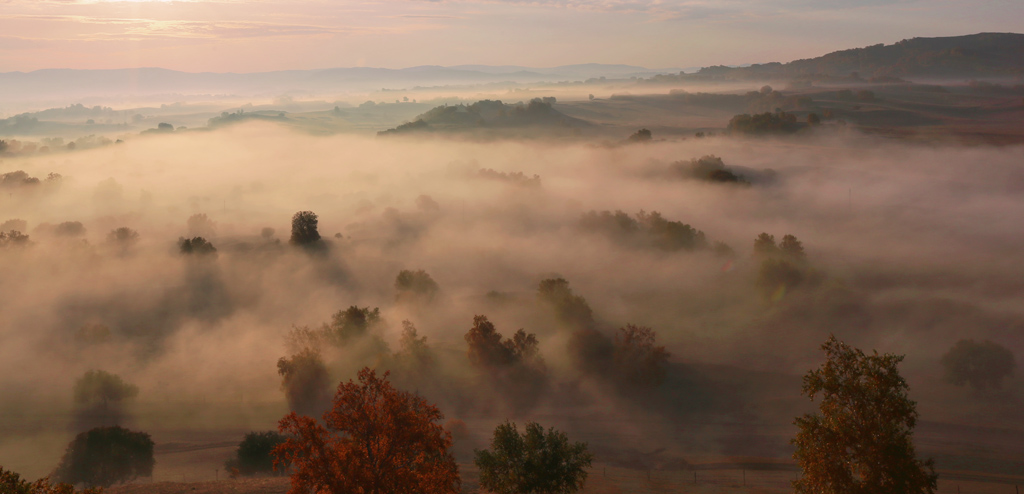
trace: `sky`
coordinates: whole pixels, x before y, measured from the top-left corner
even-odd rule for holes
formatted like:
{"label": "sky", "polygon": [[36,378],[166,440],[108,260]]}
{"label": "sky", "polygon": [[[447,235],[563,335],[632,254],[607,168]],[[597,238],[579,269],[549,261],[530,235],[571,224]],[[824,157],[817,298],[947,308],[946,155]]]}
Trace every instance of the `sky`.
{"label": "sky", "polygon": [[325,0],[118,0],[0,0],[0,72],[61,68],[95,69],[158,67],[193,72],[244,72],[362,66],[396,68],[424,65],[482,64],[545,67],[579,63],[610,63],[665,68],[786,61],[817,56],[832,51],[916,37],[947,36],[989,32],[1024,32],[1024,2],[1018,0],[402,0],[329,1]]}

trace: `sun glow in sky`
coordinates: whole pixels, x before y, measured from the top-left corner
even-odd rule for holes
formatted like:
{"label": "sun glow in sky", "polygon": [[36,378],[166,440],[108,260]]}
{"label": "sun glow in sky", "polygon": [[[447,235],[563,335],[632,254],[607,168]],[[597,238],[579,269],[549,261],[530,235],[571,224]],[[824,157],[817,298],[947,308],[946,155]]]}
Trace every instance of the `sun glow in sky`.
{"label": "sun glow in sky", "polygon": [[577,63],[623,63],[658,68],[783,61],[820,55],[830,51],[920,36],[944,36],[991,32],[1024,32],[1024,3],[1017,0],[401,0],[332,1],[328,0],[0,0],[0,72],[58,68],[92,68],[159,67],[188,71],[242,72],[358,66],[391,67],[472,64],[546,66]]}

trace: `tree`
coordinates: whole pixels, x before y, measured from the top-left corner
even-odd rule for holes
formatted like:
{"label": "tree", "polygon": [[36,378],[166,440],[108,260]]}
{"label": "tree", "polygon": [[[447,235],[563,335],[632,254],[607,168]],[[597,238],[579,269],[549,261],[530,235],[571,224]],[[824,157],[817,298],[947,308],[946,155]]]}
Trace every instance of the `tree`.
{"label": "tree", "polygon": [[526,410],[534,406],[547,389],[548,383],[547,367],[539,352],[539,343],[535,335],[520,329],[510,338],[504,340],[493,324],[484,315],[476,315],[474,319],[474,325],[465,336],[468,346],[468,358],[473,365],[485,373],[502,393],[502,397],[518,412]]}
{"label": "tree", "polygon": [[556,318],[563,324],[572,328],[588,328],[594,324],[593,312],[584,298],[573,293],[568,281],[562,278],[543,279],[538,286],[538,299],[549,306],[554,310]]}
{"label": "tree", "polygon": [[134,244],[138,242],[139,236],[138,232],[128,227],[120,227],[108,233],[107,238],[107,242],[112,245],[123,254],[127,252]]}
{"label": "tree", "polygon": [[764,256],[773,256],[779,253],[778,247],[776,244],[774,236],[767,233],[761,233],[754,241],[753,247],[755,255]]}
{"label": "tree", "polygon": [[147,477],[151,476],[155,461],[153,457],[154,444],[148,433],[134,432],[118,426],[96,428],[79,434],[69,445],[60,463],[51,476],[58,481],[73,484],[83,484],[89,487],[108,487],[116,483],[128,481],[140,476]]}
{"label": "tree", "polygon": [[812,126],[819,125],[821,122],[821,118],[815,113],[809,113],[807,116],[807,123]]}
{"label": "tree", "polygon": [[802,243],[794,236],[790,234],[786,234],[779,245],[779,250],[782,255],[794,261],[801,262],[805,260],[806,256]]}
{"label": "tree", "polygon": [[52,483],[49,478],[43,478],[31,483],[26,480],[21,479],[20,475],[14,472],[0,468],[0,492],[7,494],[101,494],[103,489],[97,488],[87,488],[76,491],[73,485],[65,483]]}
{"label": "tree", "polygon": [[958,386],[969,385],[977,390],[984,390],[990,388],[997,389],[1001,387],[1002,381],[1013,373],[1016,366],[1014,355],[1010,350],[996,343],[987,340],[979,343],[969,339],[958,341],[942,358],[941,362],[945,372],[945,381]]}
{"label": "tree", "polygon": [[727,126],[727,130],[732,133],[758,135],[771,134],[783,134],[796,132],[800,127],[794,114],[781,111],[777,111],[776,113],[768,112],[753,115],[747,114],[742,114],[732,117]]}
{"label": "tree", "polygon": [[288,462],[292,467],[290,494],[316,492],[381,494],[402,492],[433,493],[458,493],[461,484],[456,463],[450,451],[452,443],[451,435],[439,424],[444,417],[437,408],[419,396],[393,388],[386,373],[380,378],[368,367],[358,373],[359,384],[352,381],[339,385],[331,410],[323,415],[323,424],[310,417],[291,413],[280,421],[279,430],[289,438],[274,450],[277,463]]}
{"label": "tree", "polygon": [[280,358],[277,363],[278,372],[282,377],[281,388],[285,393],[290,409],[296,412],[304,414],[318,414],[327,408],[330,400],[330,381],[327,369],[317,351],[306,348],[289,358]]}
{"label": "tree", "polygon": [[434,369],[436,358],[426,342],[426,336],[420,337],[414,324],[407,320],[402,320],[403,329],[400,339],[400,350],[394,356],[395,363],[400,371],[399,375],[406,379],[415,376],[423,377],[430,374]]}
{"label": "tree", "polygon": [[139,390],[136,386],[124,381],[121,377],[101,370],[89,370],[80,378],[76,381],[73,391],[75,404],[84,407],[94,407],[106,410],[112,405],[116,407],[122,402],[138,395]]}
{"label": "tree", "polygon": [[573,332],[568,342],[567,349],[570,360],[577,369],[586,375],[606,377],[613,373],[614,363],[615,346],[611,338],[596,329],[590,328],[583,328]]}
{"label": "tree", "polygon": [[309,245],[314,244],[320,241],[321,237],[318,231],[318,217],[313,211],[299,211],[292,216],[292,229],[290,242],[295,245]]}
{"label": "tree", "polygon": [[543,427],[534,422],[527,423],[525,430],[521,435],[514,423],[506,422],[495,429],[490,450],[476,450],[475,464],[480,470],[480,487],[498,494],[568,494],[582,489],[588,475],[587,469],[592,465],[593,455],[587,451],[587,444],[579,442],[570,443],[566,434],[550,428],[545,434]]}
{"label": "tree", "polygon": [[184,238],[179,238],[178,243],[180,253],[185,255],[208,256],[206,255],[216,256],[217,249],[208,241],[202,237],[195,237],[190,239]]}
{"label": "tree", "polygon": [[649,129],[643,128],[632,134],[628,139],[628,141],[633,142],[648,142],[652,141],[653,134]]}
{"label": "tree", "polygon": [[651,388],[660,385],[665,379],[667,361],[671,354],[663,346],[656,346],[656,332],[650,328],[630,324],[619,329],[615,337],[615,347],[613,355],[613,359],[617,376],[620,381],[627,389],[644,388]]}
{"label": "tree", "polygon": [[187,220],[187,226],[190,237],[210,237],[215,235],[215,223],[204,213],[198,213],[190,216]]}
{"label": "tree", "polygon": [[340,310],[332,315],[332,319],[330,323],[327,327],[329,334],[335,343],[342,344],[354,339],[367,335],[368,331],[380,323],[380,309],[375,307],[372,311],[367,307],[361,308],[353,305],[344,310]]}
{"label": "tree", "polygon": [[16,230],[11,230],[7,232],[0,231],[0,247],[5,247],[10,246],[15,247],[23,247],[29,245],[29,236]]}
{"label": "tree", "polygon": [[803,472],[802,478],[792,482],[797,493],[857,493],[888,494],[935,493],[937,479],[933,460],[922,461],[918,459],[912,441],[912,433],[917,421],[916,403],[908,398],[908,386],[899,373],[898,365],[905,357],[891,354],[869,355],[838,340],[832,335],[822,346],[828,360],[818,369],[810,371],[803,379],[803,393],[813,400],[818,394],[822,397],[819,414],[807,414],[794,420],[799,430],[792,442],[796,447],[794,456]]}
{"label": "tree", "polygon": [[799,286],[804,280],[804,274],[797,266],[786,260],[770,258],[763,260],[760,267],[756,284],[766,299],[778,298]]}
{"label": "tree", "polygon": [[394,285],[397,292],[396,299],[400,301],[406,300],[411,301],[421,300],[425,302],[429,302],[433,300],[439,290],[439,286],[428,273],[423,270],[409,271],[411,270],[401,270],[397,277]]}
{"label": "tree", "polygon": [[502,369],[514,363],[513,356],[508,346],[503,343],[503,337],[485,315],[475,315],[473,327],[463,336],[468,345],[468,359],[475,366],[490,370]]}
{"label": "tree", "polygon": [[252,475],[273,472],[282,476],[287,469],[287,465],[275,470],[273,451],[277,446],[284,443],[287,437],[275,431],[265,431],[263,432],[250,432],[246,434],[236,450],[235,457],[225,462],[225,469],[230,472],[232,476],[241,475]]}
{"label": "tree", "polygon": [[85,234],[86,230],[80,221],[69,221],[67,222],[63,222],[57,225],[54,229],[54,234],[58,236],[73,237],[81,236]]}

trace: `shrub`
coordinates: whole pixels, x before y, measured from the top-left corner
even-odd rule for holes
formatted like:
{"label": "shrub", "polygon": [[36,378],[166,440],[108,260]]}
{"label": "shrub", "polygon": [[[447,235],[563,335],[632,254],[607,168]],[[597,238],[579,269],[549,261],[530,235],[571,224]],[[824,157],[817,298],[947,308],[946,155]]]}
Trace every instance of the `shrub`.
{"label": "shrub", "polygon": [[248,432],[239,444],[234,457],[225,463],[225,469],[233,474],[248,476],[259,474],[272,473],[283,476],[288,466],[283,464],[281,468],[275,469],[273,451],[277,446],[284,443],[287,438],[283,435],[275,431],[267,431],[263,432]]}
{"label": "shrub", "polygon": [[79,434],[69,445],[60,463],[52,475],[58,481],[73,484],[83,484],[89,487],[108,487],[114,484],[131,480],[140,476],[146,477],[151,476],[155,461],[153,457],[154,444],[148,433],[134,432],[119,426],[95,428]]}

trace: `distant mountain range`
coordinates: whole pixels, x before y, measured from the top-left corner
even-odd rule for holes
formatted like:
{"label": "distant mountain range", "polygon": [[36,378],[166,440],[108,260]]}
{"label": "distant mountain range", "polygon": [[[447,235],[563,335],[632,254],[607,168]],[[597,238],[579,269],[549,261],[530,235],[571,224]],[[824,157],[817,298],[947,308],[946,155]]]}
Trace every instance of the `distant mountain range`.
{"label": "distant mountain range", "polygon": [[738,67],[713,66],[703,68],[693,74],[663,75],[652,77],[657,82],[705,81],[846,78],[882,81],[900,79],[925,79],[962,80],[982,78],[1005,78],[1018,80],[1024,76],[1024,34],[1004,33],[981,33],[967,36],[907,39],[891,45],[877,45],[834,52],[817,58],[797,60],[787,63],[769,63]]}
{"label": "distant mountain range", "polygon": [[453,85],[473,85],[506,82],[527,83],[570,81],[582,81],[604,77],[611,79],[626,79],[681,71],[677,68],[657,70],[625,65],[583,64],[546,68],[507,66],[466,65],[453,67],[427,66],[393,69],[363,67],[247,73],[192,73],[156,68],[99,70],[49,69],[26,72],[0,73],[0,101],[26,97],[38,100],[51,98],[122,97],[169,94],[251,95],[275,96],[290,93],[334,93],[374,91],[384,88],[399,89]]}

